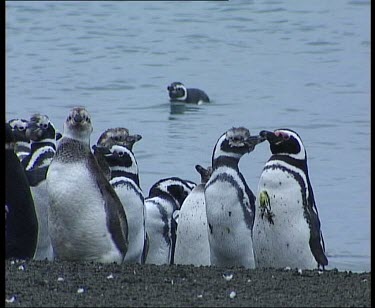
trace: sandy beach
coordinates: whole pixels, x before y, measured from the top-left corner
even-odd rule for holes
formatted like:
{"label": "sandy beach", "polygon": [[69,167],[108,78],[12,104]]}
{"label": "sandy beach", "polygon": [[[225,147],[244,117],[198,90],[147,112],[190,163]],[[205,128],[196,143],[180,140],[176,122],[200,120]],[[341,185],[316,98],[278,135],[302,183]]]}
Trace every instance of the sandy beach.
{"label": "sandy beach", "polygon": [[75,263],[77,262],[5,260],[5,307],[104,307],[145,306],[172,307],[204,306],[289,307],[371,307],[371,272],[357,273],[346,271],[329,270],[323,272],[292,269],[247,269],[240,267],[229,268],[184,266],[180,265],[166,266],[127,264],[103,264],[91,262]]}

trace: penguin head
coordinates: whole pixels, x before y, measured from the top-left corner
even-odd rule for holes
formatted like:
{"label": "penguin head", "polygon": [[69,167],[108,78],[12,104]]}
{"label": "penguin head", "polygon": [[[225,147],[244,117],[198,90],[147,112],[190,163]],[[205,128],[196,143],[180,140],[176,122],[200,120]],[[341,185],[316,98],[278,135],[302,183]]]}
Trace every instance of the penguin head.
{"label": "penguin head", "polygon": [[8,123],[5,123],[6,129],[6,149],[14,150],[14,146],[15,140],[14,134],[11,126],[8,121]]}
{"label": "penguin head", "polygon": [[300,160],[306,160],[306,151],[301,138],[296,132],[290,129],[277,129],[273,132],[264,130],[259,133],[259,135],[265,138],[269,143],[272,154],[287,155]]}
{"label": "penguin head", "polygon": [[48,116],[39,114],[34,114],[30,119],[28,122],[26,130],[26,137],[30,139],[33,142],[44,142],[48,140],[49,141],[53,143],[55,143],[56,131],[54,126],[49,119]]}
{"label": "penguin head", "polygon": [[26,131],[28,123],[28,121],[24,119],[10,119],[12,120],[8,121],[9,124],[11,129],[12,129],[15,140],[15,142],[20,141],[28,142],[31,140],[30,139],[26,137]]}
{"label": "penguin head", "polygon": [[167,88],[167,89],[169,92],[169,96],[172,101],[185,101],[187,97],[187,88],[180,82],[172,82]]}
{"label": "penguin head", "polygon": [[90,136],[93,130],[93,127],[91,121],[91,117],[87,110],[83,107],[74,107],[70,112],[64,124],[64,131],[63,136],[65,136],[88,144],[90,143]]}
{"label": "penguin head", "polygon": [[210,166],[207,167],[207,169],[203,167],[200,165],[196,165],[195,168],[197,171],[201,176],[201,183],[203,184],[207,183],[212,173],[212,167]]}
{"label": "penguin head", "polygon": [[104,132],[101,135],[98,139],[97,144],[99,146],[110,147],[114,145],[121,145],[126,147],[131,150],[132,150],[134,143],[142,139],[142,136],[137,134],[131,135],[129,135],[129,131],[127,128],[119,127],[117,128],[112,128],[108,129]]}
{"label": "penguin head", "polygon": [[172,177],[166,178],[160,180],[151,187],[149,193],[149,198],[162,195],[168,195],[173,198],[178,209],[179,209],[188,195],[194,188],[196,184],[190,181],[186,181],[180,178],[176,177]]}
{"label": "penguin head", "polygon": [[115,144],[109,148],[109,153],[104,155],[108,163],[112,170],[116,170],[114,169],[119,168],[123,171],[126,171],[132,173],[138,173],[138,169],[136,160],[132,151],[125,146]]}
{"label": "penguin head", "polygon": [[224,133],[218,140],[215,146],[213,154],[213,159],[223,156],[239,159],[246,153],[253,151],[256,145],[264,141],[266,139],[259,135],[255,136],[251,136],[250,132],[247,128],[243,127],[233,127]]}

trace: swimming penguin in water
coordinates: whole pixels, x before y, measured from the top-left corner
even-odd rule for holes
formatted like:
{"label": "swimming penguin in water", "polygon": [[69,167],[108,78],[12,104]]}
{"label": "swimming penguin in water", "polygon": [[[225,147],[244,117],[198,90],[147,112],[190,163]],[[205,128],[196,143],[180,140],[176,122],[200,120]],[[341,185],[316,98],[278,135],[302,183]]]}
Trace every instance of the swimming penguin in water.
{"label": "swimming penguin in water", "polygon": [[247,268],[254,268],[254,262],[252,242],[252,231],[254,219],[255,196],[250,189],[240,171],[238,166],[240,159],[244,154],[252,152],[257,144],[265,140],[258,136],[250,136],[249,130],[243,127],[239,127],[230,129],[220,136],[214,148],[212,158],[212,174],[205,187],[205,198],[207,218],[209,229],[208,235],[210,246],[210,255],[211,265],[224,266],[243,266]]}
{"label": "swimming penguin in water", "polygon": [[128,240],[128,232],[127,219],[122,205],[116,193],[102,172],[90,148],[90,136],[93,129],[88,111],[82,107],[75,107],[70,112],[64,124],[63,136],[60,140],[53,160],[49,167],[47,174],[47,188],[49,200],[49,210],[48,215],[49,231],[54,252],[56,258],[62,260],[82,261],[89,260],[107,263],[116,262],[121,264],[127,252]]}
{"label": "swimming penguin in water", "polygon": [[183,102],[193,104],[201,104],[205,102],[210,102],[210,100],[207,94],[203,91],[199,89],[193,88],[186,88],[185,85],[180,82],[172,82],[167,88],[171,102]]}
{"label": "swimming penguin in water", "polygon": [[15,140],[11,126],[5,122],[6,133],[5,156],[5,186],[6,190],[5,199],[5,212],[6,216],[5,223],[5,250],[6,258],[31,259],[34,255],[37,243],[38,231],[38,222],[29,184],[22,165],[14,150]]}
{"label": "swimming penguin in water", "polygon": [[259,179],[256,207],[256,213],[253,232],[253,244],[256,267],[264,267],[314,269],[319,267],[324,268],[329,263],[325,253],[325,247],[318,212],[315,201],[312,186],[308,175],[307,156],[301,137],[294,131],[290,129],[278,129],[273,132],[269,131],[261,131],[260,135],[268,140],[272,154],[265,166]]}
{"label": "swimming penguin in water", "polygon": [[192,264],[196,266],[206,266],[210,265],[210,250],[208,238],[208,229],[204,191],[204,187],[210,176],[212,171],[211,166],[206,169],[199,165],[194,166],[201,176],[201,183],[197,185],[185,199],[180,209],[174,212],[173,217],[177,222],[176,245],[175,250],[174,263],[187,265]]}
{"label": "swimming penguin in water", "polygon": [[47,193],[46,178],[47,171],[56,151],[56,135],[55,128],[48,116],[39,114],[33,114],[27,124],[26,135],[31,141],[30,154],[23,159],[22,163],[25,168],[25,172],[29,182],[38,220],[38,240],[37,247],[35,252],[34,259],[39,260],[45,260],[43,259],[53,260],[53,251],[48,231],[48,200],[46,197]]}
{"label": "swimming penguin in water", "polygon": [[128,223],[128,237],[129,239],[128,250],[124,260],[125,263],[143,263],[143,254],[146,243],[145,218],[144,196],[139,183],[139,174],[138,165],[134,153],[126,146],[121,144],[133,145],[137,141],[141,139],[141,135],[128,135],[128,132],[122,131],[127,135],[119,138],[113,143],[104,142],[100,137],[97,144],[94,148],[94,153],[101,152],[110,169],[110,183],[117,194],[124,208]]}
{"label": "swimming penguin in water", "polygon": [[187,181],[177,177],[171,177],[162,179],[155,183],[150,189],[148,197],[145,199],[146,217],[146,229],[149,239],[149,248],[145,264],[155,264],[159,265],[164,264],[174,264],[174,255],[176,239],[176,223],[172,216],[174,211],[180,208],[185,199],[194,188],[196,184],[190,181]]}

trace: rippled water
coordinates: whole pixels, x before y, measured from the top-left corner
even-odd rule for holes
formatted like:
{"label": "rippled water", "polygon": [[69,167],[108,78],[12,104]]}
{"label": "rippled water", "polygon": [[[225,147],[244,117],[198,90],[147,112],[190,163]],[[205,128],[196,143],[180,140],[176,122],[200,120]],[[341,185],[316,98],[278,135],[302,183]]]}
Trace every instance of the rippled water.
{"label": "rippled water", "polygon": [[[255,1],[246,0],[225,2],[158,2],[106,1],[6,2],[6,120],[16,117],[29,118],[32,113],[46,113],[60,131],[71,106],[85,105],[91,114],[94,130],[91,140],[93,144],[104,130],[110,127],[124,126],[144,137],[134,148],[140,170],[141,185],[146,195],[153,183],[162,177],[177,176],[198,181],[195,164],[209,165],[213,148],[218,137],[232,126],[246,126],[255,134],[260,130],[288,127],[296,130],[303,139],[308,152],[310,175],[320,216],[331,268],[337,267],[341,270],[370,271],[370,1]],[[198,106],[170,105],[166,86],[173,81],[182,81],[189,87],[197,87],[206,91],[212,100],[210,104]],[[240,168],[252,190],[256,192],[259,175],[270,154],[267,144],[262,144],[252,153],[242,158]]]}

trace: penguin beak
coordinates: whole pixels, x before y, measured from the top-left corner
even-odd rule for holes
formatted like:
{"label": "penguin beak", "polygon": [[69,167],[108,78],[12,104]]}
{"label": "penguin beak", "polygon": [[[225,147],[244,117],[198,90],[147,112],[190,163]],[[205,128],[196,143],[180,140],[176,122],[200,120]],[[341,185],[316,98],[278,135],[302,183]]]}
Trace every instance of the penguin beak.
{"label": "penguin beak", "polygon": [[266,140],[271,144],[275,144],[277,145],[281,143],[284,139],[281,135],[277,135],[273,132],[265,130],[263,130],[259,133],[259,137],[260,136]]}
{"label": "penguin beak", "polygon": [[38,140],[38,138],[40,138],[43,133],[42,129],[40,129],[40,128],[36,122],[29,122],[25,133],[27,138],[34,141]]}
{"label": "penguin beak", "polygon": [[251,136],[247,139],[247,143],[250,145],[254,146],[254,147],[258,144],[266,140],[265,139],[265,138],[260,135],[256,135],[258,136]]}
{"label": "penguin beak", "polygon": [[135,143],[143,138],[142,137],[142,136],[138,134],[134,134],[136,135],[128,135],[126,138],[125,142],[122,143],[129,149],[132,150],[134,143]]}
{"label": "penguin beak", "polygon": [[82,118],[81,114],[78,113],[74,115],[74,120],[76,123],[80,123],[83,119],[83,116]]}
{"label": "penguin beak", "polygon": [[255,146],[264,141],[265,139],[259,135],[257,136],[252,136],[248,137],[245,143],[248,145],[248,152],[250,152],[254,150]]}

